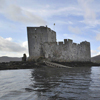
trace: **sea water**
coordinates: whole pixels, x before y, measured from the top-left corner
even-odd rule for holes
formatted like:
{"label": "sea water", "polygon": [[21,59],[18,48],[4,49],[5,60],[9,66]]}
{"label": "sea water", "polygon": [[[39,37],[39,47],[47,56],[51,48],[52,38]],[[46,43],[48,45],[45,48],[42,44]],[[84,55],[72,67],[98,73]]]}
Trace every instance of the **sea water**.
{"label": "sea water", "polygon": [[29,69],[17,70],[1,70],[0,73],[0,100],[100,100],[100,67],[94,67],[96,66],[90,67],[84,67],[66,68],[50,68],[46,66],[42,68]]}

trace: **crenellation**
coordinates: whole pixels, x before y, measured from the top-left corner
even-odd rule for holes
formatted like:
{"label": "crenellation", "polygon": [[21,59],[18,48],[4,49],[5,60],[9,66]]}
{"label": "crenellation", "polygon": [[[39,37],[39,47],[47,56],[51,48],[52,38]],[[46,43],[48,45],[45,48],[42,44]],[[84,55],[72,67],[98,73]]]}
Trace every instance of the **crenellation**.
{"label": "crenellation", "polygon": [[69,39],[68,38],[68,43],[71,44],[73,43],[73,40]]}
{"label": "crenellation", "polygon": [[73,43],[72,46],[77,48],[78,44],[77,46],[77,43]]}
{"label": "crenellation", "polygon": [[60,44],[58,45],[63,45],[63,40],[62,42],[57,42]]}
{"label": "crenellation", "polygon": [[66,39],[64,39],[64,44],[67,44],[68,42],[68,40]]}

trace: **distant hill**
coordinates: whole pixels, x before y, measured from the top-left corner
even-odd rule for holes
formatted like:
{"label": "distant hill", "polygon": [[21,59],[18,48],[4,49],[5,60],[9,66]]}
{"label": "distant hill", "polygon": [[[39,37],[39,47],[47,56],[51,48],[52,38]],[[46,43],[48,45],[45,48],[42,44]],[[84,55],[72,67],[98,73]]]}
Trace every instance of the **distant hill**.
{"label": "distant hill", "polygon": [[20,57],[11,57],[3,56],[1,57],[0,58],[0,62],[4,62],[17,61],[21,61],[23,59]]}
{"label": "distant hill", "polygon": [[[20,57],[11,57],[3,56],[1,57],[0,58],[0,62],[4,62],[17,61],[22,61],[22,58]],[[98,56],[91,57],[91,61],[94,62],[100,62],[100,55],[96,55]]]}
{"label": "distant hill", "polygon": [[94,62],[100,62],[100,55],[98,55],[96,56],[91,58],[91,61]]}

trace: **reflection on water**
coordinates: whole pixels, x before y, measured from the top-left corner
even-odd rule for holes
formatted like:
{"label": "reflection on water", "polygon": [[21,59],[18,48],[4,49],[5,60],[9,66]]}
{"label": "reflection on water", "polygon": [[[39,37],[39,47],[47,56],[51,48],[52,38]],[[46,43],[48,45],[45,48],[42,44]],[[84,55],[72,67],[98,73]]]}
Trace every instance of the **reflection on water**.
{"label": "reflection on water", "polygon": [[46,67],[37,69],[24,70],[0,71],[0,100],[99,100],[100,98],[100,68],[98,67],[91,67],[73,68],[69,69],[65,68],[49,68]]}
{"label": "reflection on water", "polygon": [[32,77],[35,82],[32,86],[29,87],[32,89],[36,89],[36,91],[42,92],[43,96],[50,97],[48,98],[55,99],[59,98],[63,99],[70,98],[68,99],[73,99],[77,98],[77,97],[81,99],[81,96],[85,98],[86,96],[87,94],[88,96],[89,89],[91,78],[90,76],[91,72],[91,68],[80,68],[64,69],[66,68],[61,69],[55,68],[56,69],[52,68],[48,69],[49,68],[45,68],[45,70],[43,69],[40,70],[39,68],[37,71],[37,69],[32,72]]}

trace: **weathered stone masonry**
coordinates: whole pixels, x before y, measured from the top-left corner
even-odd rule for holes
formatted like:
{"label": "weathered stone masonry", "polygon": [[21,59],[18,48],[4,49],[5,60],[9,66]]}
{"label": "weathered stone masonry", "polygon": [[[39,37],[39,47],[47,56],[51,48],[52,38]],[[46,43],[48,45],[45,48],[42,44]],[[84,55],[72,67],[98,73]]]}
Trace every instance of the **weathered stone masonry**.
{"label": "weathered stone masonry", "polygon": [[54,61],[64,62],[71,61],[89,61],[91,60],[90,55],[90,43],[85,41],[80,43],[80,44],[73,43],[73,41],[69,39],[64,39],[64,42],[58,42],[57,44],[56,39],[56,32],[47,27],[42,26],[40,27],[27,27],[28,38],[29,54],[29,59],[37,59],[42,56],[49,60]]}

